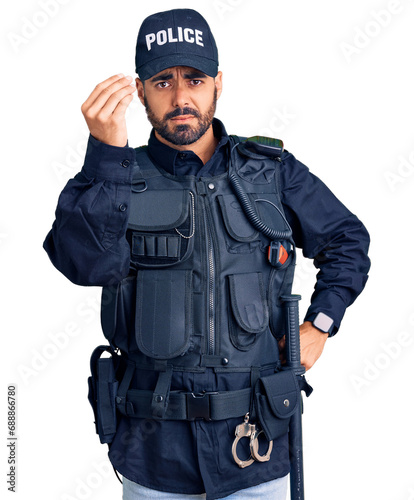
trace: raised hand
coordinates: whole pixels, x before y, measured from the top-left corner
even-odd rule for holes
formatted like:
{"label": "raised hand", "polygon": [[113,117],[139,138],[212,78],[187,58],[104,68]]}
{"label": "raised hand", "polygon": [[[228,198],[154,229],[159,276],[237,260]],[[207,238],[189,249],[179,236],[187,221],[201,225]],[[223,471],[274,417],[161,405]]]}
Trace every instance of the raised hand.
{"label": "raised hand", "polygon": [[101,142],[115,146],[122,147],[126,146],[128,137],[127,133],[125,116],[126,110],[133,98],[133,93],[135,90],[135,86],[132,82],[132,77],[119,74],[113,76],[98,84],[88,98],[80,107],[92,136]]}

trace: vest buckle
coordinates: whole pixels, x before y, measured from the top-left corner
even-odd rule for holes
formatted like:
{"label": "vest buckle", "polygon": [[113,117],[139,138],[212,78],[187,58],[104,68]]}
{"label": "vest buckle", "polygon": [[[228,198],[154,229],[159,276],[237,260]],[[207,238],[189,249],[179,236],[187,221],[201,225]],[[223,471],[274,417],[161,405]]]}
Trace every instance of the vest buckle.
{"label": "vest buckle", "polygon": [[186,393],[187,416],[187,420],[192,421],[198,419],[203,419],[209,421],[211,420],[210,403],[210,396],[218,392],[203,392],[199,393]]}

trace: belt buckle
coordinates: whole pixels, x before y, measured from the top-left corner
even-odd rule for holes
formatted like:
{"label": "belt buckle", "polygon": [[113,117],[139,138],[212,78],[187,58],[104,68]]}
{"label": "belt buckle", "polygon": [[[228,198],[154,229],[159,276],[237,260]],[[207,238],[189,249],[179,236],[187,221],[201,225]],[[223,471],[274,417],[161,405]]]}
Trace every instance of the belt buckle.
{"label": "belt buckle", "polygon": [[187,415],[187,419],[191,421],[198,419],[203,419],[211,422],[210,407],[210,395],[218,393],[216,392],[203,392],[199,393],[186,393]]}

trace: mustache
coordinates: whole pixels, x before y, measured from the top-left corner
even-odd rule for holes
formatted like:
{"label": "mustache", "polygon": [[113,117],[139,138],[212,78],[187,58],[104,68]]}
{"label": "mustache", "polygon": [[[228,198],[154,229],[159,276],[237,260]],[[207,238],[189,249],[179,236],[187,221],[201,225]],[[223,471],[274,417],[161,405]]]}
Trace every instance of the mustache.
{"label": "mustache", "polygon": [[189,107],[185,107],[183,108],[178,108],[171,112],[166,114],[164,118],[165,120],[174,118],[178,116],[188,115],[192,115],[198,118],[200,118],[200,113],[196,110]]}

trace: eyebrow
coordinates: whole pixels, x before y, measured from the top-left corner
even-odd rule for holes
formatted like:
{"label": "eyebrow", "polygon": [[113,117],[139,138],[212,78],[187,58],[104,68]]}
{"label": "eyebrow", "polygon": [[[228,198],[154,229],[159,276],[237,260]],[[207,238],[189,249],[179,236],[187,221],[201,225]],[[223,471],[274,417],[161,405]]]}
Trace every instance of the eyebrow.
{"label": "eyebrow", "polygon": [[184,78],[187,79],[195,79],[206,78],[207,76],[206,74],[200,71],[192,71],[194,72],[186,73],[184,74]]}
{"label": "eyebrow", "polygon": [[[183,75],[185,79],[198,79],[205,78],[208,76],[204,73],[196,70],[189,73],[186,73]],[[151,79],[151,82],[165,81],[169,80],[173,78],[173,74],[171,73],[164,73],[156,76]]]}
{"label": "eyebrow", "polygon": [[152,78],[151,81],[152,82],[162,81],[169,80],[173,78],[173,75],[170,73],[166,73],[159,75]]}

